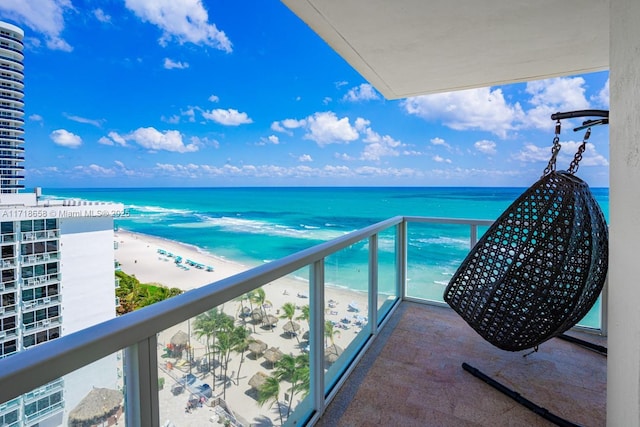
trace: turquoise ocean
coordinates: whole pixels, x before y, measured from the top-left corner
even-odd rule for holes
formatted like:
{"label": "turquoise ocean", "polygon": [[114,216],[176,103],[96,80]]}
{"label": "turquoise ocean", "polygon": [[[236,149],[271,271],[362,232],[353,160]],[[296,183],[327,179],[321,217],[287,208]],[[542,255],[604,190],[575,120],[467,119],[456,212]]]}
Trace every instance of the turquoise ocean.
{"label": "turquoise ocean", "polygon": [[[125,216],[114,219],[116,227],[193,245],[203,251],[252,267],[274,260],[397,215],[495,220],[522,192],[524,188],[432,187],[373,188],[369,187],[345,188],[304,187],[280,188],[175,188],[59,189],[45,190],[44,197],[54,199],[77,199],[121,203],[125,208]],[[420,297],[441,296],[448,281],[469,250],[468,227],[438,226],[410,227],[409,254],[411,264],[422,267],[410,277],[419,276],[419,282],[427,285],[412,288],[413,294]],[[334,285],[352,288],[364,285],[361,280],[351,280],[341,267],[343,273],[329,279]],[[609,194],[608,188],[591,188],[608,220]],[[389,256],[380,255],[381,262],[394,259],[391,235],[387,246],[383,236],[378,247]],[[344,263],[362,264],[364,258],[356,252],[351,260],[343,259]]]}

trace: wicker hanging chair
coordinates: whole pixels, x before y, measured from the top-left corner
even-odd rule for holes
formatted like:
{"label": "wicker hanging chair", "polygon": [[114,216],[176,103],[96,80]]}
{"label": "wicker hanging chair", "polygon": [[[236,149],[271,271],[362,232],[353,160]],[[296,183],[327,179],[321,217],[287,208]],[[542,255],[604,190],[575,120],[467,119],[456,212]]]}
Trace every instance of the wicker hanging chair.
{"label": "wicker hanging chair", "polygon": [[559,149],[560,122],[558,118],[552,158],[542,178],[522,194],[493,224],[469,253],[453,276],[444,293],[444,300],[475,330],[487,341],[503,350],[518,351],[536,347],[545,341],[566,332],[585,316],[597,299],[605,282],[608,265],[608,230],[603,213],[586,183],[574,175],[590,132],[586,134],[582,145],[568,171],[555,171],[555,158]]}

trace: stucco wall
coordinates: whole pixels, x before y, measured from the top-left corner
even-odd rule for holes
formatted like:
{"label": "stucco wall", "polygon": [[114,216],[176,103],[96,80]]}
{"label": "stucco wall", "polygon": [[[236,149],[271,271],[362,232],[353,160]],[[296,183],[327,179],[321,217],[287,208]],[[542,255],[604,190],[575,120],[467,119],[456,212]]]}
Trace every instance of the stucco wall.
{"label": "stucco wall", "polygon": [[640,174],[640,24],[640,0],[611,0],[610,29],[611,34],[610,45],[610,227],[609,308],[609,328],[607,386],[607,426],[640,426]]}

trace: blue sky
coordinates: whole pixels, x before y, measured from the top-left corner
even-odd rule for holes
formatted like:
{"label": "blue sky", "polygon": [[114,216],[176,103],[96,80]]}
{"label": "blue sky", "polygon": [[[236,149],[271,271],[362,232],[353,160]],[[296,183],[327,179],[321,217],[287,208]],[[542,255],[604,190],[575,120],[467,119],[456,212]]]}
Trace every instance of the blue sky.
{"label": "blue sky", "polygon": [[[549,117],[552,112],[590,108],[609,109],[609,77],[607,72],[388,101],[279,1],[257,0],[1,0],[0,19],[25,29],[25,183],[27,187],[267,186],[528,186],[539,178],[549,158],[554,125]],[[593,187],[608,186],[608,126],[595,127],[578,174]],[[576,121],[564,123],[558,169],[566,168],[583,136],[570,130]]]}

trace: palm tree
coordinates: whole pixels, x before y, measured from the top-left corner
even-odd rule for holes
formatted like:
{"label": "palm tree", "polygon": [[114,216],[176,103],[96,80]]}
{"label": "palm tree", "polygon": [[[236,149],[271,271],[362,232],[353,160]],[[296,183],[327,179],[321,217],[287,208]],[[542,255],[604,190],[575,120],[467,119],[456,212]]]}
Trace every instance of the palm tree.
{"label": "palm tree", "polygon": [[237,374],[237,378],[236,383],[239,383],[240,372],[242,365],[244,361],[245,351],[247,350],[249,343],[249,330],[243,326],[239,326],[234,328],[232,342],[233,340],[233,351],[239,352],[241,356]]}
{"label": "palm tree", "polygon": [[261,287],[254,290],[250,293],[250,298],[252,302],[259,306],[262,314],[264,319],[267,313],[264,308],[265,303],[271,304],[271,302],[266,299],[266,291]]}
{"label": "palm tree", "polygon": [[221,366],[220,375],[223,380],[223,399],[226,399],[226,388],[228,367],[230,359],[230,355],[234,345],[233,346],[232,330],[222,329],[223,330],[218,330],[216,343],[216,347],[220,355],[221,361]]}
{"label": "palm tree", "polygon": [[280,385],[278,379],[270,375],[261,386],[258,390],[258,398],[257,400],[261,407],[266,403],[272,401],[270,407],[275,403],[278,405],[278,411],[281,424],[283,426],[283,421],[282,414],[278,400],[280,391]]}
{"label": "palm tree", "polygon": [[[216,307],[202,314],[197,316],[194,322],[194,331],[198,337],[206,336],[207,340],[207,354],[210,368],[215,379],[215,372],[211,362],[211,355],[216,351],[220,352],[220,346],[215,344],[217,335],[234,327],[234,319],[230,316],[226,314],[221,310]],[[213,386],[215,389],[215,380],[213,382]],[[222,373],[222,365],[221,367],[221,375]]]}
{"label": "palm tree", "polygon": [[310,307],[308,304],[301,307],[301,315],[297,317],[296,316],[296,320],[305,320],[310,328],[309,320],[310,322]]}
{"label": "palm tree", "polygon": [[289,400],[287,403],[287,419],[291,412],[294,394],[299,392],[303,392],[303,399],[309,392],[310,382],[309,358],[308,354],[302,354],[295,357],[291,355],[285,355],[276,363],[276,367],[273,376],[280,381],[287,381],[291,383],[291,388],[287,390],[289,394]]}
{"label": "palm tree", "polygon": [[340,335],[340,331],[334,327],[334,325],[332,321],[327,320],[326,322],[325,320],[325,331],[324,335],[325,339],[325,347],[327,343],[326,341],[327,337],[330,341],[331,345],[335,345],[334,339],[334,335]]}
{"label": "palm tree", "polygon": [[284,319],[288,319],[292,327],[292,334],[293,332],[299,345],[300,342],[298,336],[298,335],[293,328],[294,323],[293,322],[293,318],[295,314],[296,308],[295,304],[294,304],[290,302],[286,302],[282,307],[283,314],[279,317]]}

